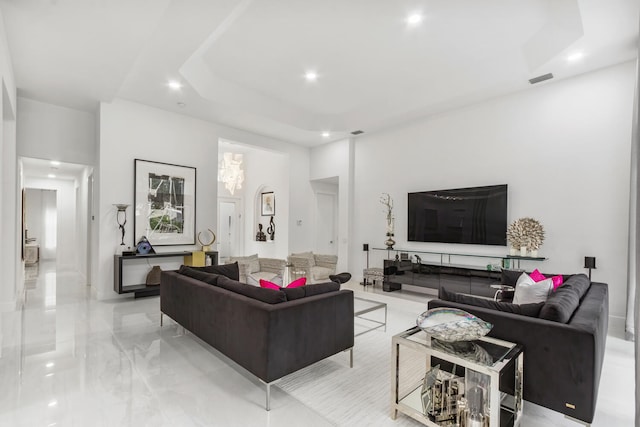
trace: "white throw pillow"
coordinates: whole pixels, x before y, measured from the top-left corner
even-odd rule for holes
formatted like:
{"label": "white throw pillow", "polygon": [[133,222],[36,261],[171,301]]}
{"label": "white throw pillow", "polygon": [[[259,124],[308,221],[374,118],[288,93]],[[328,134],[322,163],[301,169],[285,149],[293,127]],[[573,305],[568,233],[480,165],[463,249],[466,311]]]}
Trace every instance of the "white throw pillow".
{"label": "white throw pillow", "polygon": [[553,283],[551,278],[537,282],[535,282],[528,274],[524,273],[517,279],[513,301],[514,304],[524,304],[544,302],[546,301],[548,296],[553,289]]}

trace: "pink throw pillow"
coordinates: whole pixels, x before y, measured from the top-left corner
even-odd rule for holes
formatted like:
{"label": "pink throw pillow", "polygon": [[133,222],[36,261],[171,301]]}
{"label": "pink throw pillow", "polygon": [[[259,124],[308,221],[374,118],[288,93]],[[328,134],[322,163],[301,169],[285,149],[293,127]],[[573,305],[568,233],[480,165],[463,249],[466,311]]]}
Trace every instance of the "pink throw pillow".
{"label": "pink throw pillow", "polygon": [[538,269],[536,269],[529,274],[529,275],[534,281],[535,282],[539,282],[546,279],[546,277],[541,273],[540,273]]}
{"label": "pink throw pillow", "polygon": [[263,280],[265,279],[259,279],[260,287],[270,289],[276,290],[280,290],[281,289],[280,286],[276,285],[276,284],[269,281]]}
{"label": "pink throw pillow", "polygon": [[[538,271],[540,270],[535,269],[529,276],[535,281],[533,282],[539,282],[546,279],[548,278]],[[554,291],[563,284],[563,276],[561,275],[557,275],[552,277],[553,289]]]}
{"label": "pink throw pillow", "polygon": [[[295,288],[304,286],[306,283],[306,277],[302,277],[302,278],[297,279],[292,282],[285,287],[287,288]],[[260,280],[260,286],[264,288],[270,289],[279,290],[282,288],[274,283],[261,279]]]}
{"label": "pink throw pillow", "polygon": [[288,288],[295,288],[304,286],[306,283],[306,277],[302,277],[293,281],[285,287]]}

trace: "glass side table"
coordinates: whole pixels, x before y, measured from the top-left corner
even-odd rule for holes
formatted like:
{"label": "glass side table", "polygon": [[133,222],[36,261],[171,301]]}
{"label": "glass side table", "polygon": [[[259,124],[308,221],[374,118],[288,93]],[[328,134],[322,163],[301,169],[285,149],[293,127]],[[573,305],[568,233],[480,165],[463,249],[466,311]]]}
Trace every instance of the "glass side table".
{"label": "glass side table", "polygon": [[484,336],[476,341],[448,343],[435,339],[417,327],[393,336],[392,343],[391,395],[391,418],[396,419],[398,411],[428,426],[439,427],[445,426],[458,427],[490,427],[519,426],[522,415],[523,357],[522,345]]}

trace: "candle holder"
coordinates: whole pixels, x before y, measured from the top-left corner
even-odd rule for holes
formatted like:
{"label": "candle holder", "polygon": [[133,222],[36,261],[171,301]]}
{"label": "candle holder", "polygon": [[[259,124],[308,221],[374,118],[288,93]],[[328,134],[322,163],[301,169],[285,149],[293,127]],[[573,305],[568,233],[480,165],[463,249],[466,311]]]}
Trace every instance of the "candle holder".
{"label": "candle holder", "polygon": [[125,225],[127,221],[126,209],[131,205],[128,204],[113,204],[117,209],[116,218],[119,228],[121,232],[121,242],[120,246],[125,246],[124,240],[125,234]]}

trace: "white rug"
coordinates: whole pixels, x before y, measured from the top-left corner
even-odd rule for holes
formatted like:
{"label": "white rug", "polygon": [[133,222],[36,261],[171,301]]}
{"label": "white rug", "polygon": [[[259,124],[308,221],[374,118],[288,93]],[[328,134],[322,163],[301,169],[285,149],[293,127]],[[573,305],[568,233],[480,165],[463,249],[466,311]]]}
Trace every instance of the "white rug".
{"label": "white rug", "polygon": [[288,376],[277,383],[278,387],[317,412],[322,414],[334,424],[340,426],[416,426],[423,425],[399,413],[397,420],[392,420],[390,407],[391,403],[391,335],[378,330],[363,334],[355,338],[354,353],[354,367],[350,370],[348,353],[341,353]]}

